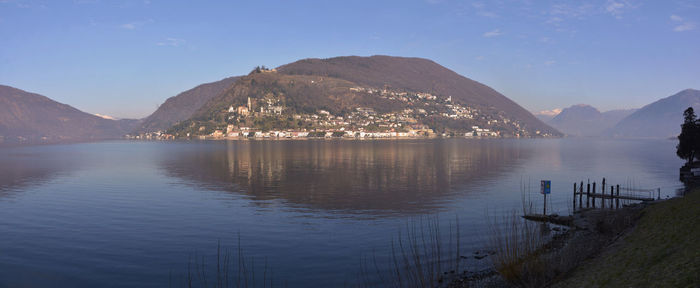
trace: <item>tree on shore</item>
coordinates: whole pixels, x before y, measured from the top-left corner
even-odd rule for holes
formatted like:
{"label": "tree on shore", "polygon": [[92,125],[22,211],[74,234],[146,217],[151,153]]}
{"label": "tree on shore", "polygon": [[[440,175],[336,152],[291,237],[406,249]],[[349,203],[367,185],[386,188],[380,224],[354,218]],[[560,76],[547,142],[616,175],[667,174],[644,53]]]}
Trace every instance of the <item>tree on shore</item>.
{"label": "tree on shore", "polygon": [[700,122],[691,106],[684,111],[684,122],[681,126],[682,130],[678,138],[679,142],[677,146],[677,155],[682,159],[686,160],[689,165],[697,158],[700,158]]}

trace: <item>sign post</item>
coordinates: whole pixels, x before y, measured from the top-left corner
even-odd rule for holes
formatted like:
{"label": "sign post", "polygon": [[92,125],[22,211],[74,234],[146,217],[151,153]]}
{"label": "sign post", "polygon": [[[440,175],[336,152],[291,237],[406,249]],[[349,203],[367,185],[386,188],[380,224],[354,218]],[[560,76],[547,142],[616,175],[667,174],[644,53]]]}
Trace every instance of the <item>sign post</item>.
{"label": "sign post", "polygon": [[543,215],[546,216],[546,203],[547,194],[550,194],[551,192],[551,181],[549,180],[541,180],[541,186],[540,193],[544,195]]}

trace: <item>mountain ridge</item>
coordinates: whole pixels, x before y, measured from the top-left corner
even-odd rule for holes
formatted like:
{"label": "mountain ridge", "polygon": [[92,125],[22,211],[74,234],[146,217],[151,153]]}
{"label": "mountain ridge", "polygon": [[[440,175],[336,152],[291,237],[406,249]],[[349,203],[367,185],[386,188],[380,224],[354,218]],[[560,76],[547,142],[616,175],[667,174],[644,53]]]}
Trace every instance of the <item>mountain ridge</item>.
{"label": "mountain ridge", "polygon": [[110,120],[81,111],[69,105],[57,102],[45,96],[0,84],[0,142],[9,143],[49,143],[67,141],[117,139],[128,133],[139,121],[134,119]]}
{"label": "mountain ridge", "polygon": [[[378,87],[385,85],[397,86],[401,88],[447,96],[453,96],[469,105],[504,106],[514,117],[525,120],[536,129],[548,130],[552,129],[519,105],[490,87],[479,82],[461,75],[429,59],[414,57],[401,57],[381,55],[368,56],[370,57],[354,56],[343,56],[323,59],[315,58],[304,59],[280,66],[278,69],[281,73],[323,75],[344,79],[355,83]],[[310,65],[321,63],[314,68]]]}
{"label": "mountain ridge", "polygon": [[609,130],[608,134],[612,136],[624,138],[663,138],[676,137],[680,132],[680,126],[683,122],[683,111],[689,107],[696,109],[700,109],[700,90],[689,88],[646,105],[623,119],[616,125]]}
{"label": "mountain ridge", "polygon": [[[250,74],[242,77],[226,91],[210,100],[197,111],[185,126],[174,127],[177,131],[197,134],[197,129],[208,132],[216,128],[223,129],[231,118],[237,115],[232,109],[246,105],[246,98],[251,97],[256,108],[249,112],[262,117],[261,102],[276,103],[292,114],[306,113],[310,115],[319,111],[328,111],[332,117],[348,117],[358,109],[372,108],[381,113],[432,109],[433,114],[422,112],[422,119],[414,122],[430,125],[438,132],[471,132],[471,127],[488,125],[511,136],[522,135],[535,136],[539,134],[562,135],[557,131],[536,118],[532,114],[490,87],[460,75],[428,59],[385,56],[344,56],[325,59],[309,58],[283,65],[271,70],[257,69]],[[425,101],[426,109],[419,109],[415,101]],[[251,122],[240,123],[233,119],[237,126],[256,124]],[[291,128],[286,124],[279,129]],[[409,116],[395,114],[400,118]]]}
{"label": "mountain ridge", "polygon": [[584,104],[577,104],[563,109],[550,120],[545,122],[569,136],[584,137],[594,137],[606,135],[606,131],[616,125],[620,120],[637,110],[635,109],[620,109],[601,112],[596,108],[590,105]]}
{"label": "mountain ridge", "polygon": [[143,119],[143,123],[138,128],[135,132],[139,133],[148,132],[154,132],[167,129],[176,123],[190,118],[199,108],[212,98],[220,94],[238,80],[241,76],[232,76],[216,81],[202,84],[182,92],[165,100],[152,114]]}

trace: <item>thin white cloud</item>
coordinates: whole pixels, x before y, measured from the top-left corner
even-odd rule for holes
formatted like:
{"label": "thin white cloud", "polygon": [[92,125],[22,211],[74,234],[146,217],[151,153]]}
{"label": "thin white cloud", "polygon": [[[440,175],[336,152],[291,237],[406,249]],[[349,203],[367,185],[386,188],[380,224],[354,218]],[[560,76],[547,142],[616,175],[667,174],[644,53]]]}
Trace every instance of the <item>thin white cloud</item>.
{"label": "thin white cloud", "polygon": [[500,17],[496,13],[489,11],[485,10],[486,6],[483,2],[475,2],[471,3],[472,8],[476,11],[476,15],[483,17],[490,18],[495,18]]}
{"label": "thin white cloud", "polygon": [[637,7],[638,6],[627,0],[608,0],[605,6],[605,11],[618,19],[621,19],[626,10],[632,9]]}
{"label": "thin white cloud", "polygon": [[674,28],[673,30],[677,32],[690,31],[695,29],[696,28],[696,24],[695,23],[687,22],[685,23],[684,23],[675,27]]}
{"label": "thin white cloud", "polygon": [[585,19],[588,17],[603,14],[609,14],[620,20],[628,10],[637,8],[640,5],[628,0],[608,0],[604,3],[595,5],[590,3],[586,3],[578,5],[574,5],[565,3],[559,3],[552,5],[546,13],[547,19],[545,23],[557,26],[570,19],[581,20]]}
{"label": "thin white cloud", "polygon": [[671,15],[670,17],[671,21],[678,23],[679,24],[674,27],[673,31],[678,32],[690,31],[695,29],[697,25],[693,22],[686,21],[683,17],[676,15]]}
{"label": "thin white cloud", "polygon": [[688,9],[696,9],[700,8],[700,5],[698,5],[697,1],[693,0],[685,1],[677,0],[676,3],[678,5],[683,8]]}
{"label": "thin white cloud", "polygon": [[156,45],[161,46],[168,46],[177,47],[182,45],[186,43],[187,42],[183,39],[177,38],[167,38],[164,40],[156,43]]}
{"label": "thin white cloud", "polygon": [[134,23],[124,23],[126,24],[122,24],[120,27],[125,29],[132,30],[136,29],[137,25]]}
{"label": "thin white cloud", "polygon": [[494,30],[483,33],[483,37],[491,38],[489,37],[496,37],[502,35],[502,31],[501,33],[500,29],[496,29]]}
{"label": "thin white cloud", "polygon": [[474,60],[480,61],[486,58],[483,56],[478,56],[474,58],[476,59]]}
{"label": "thin white cloud", "polygon": [[16,8],[25,9],[47,9],[48,7],[47,5],[42,2],[32,1],[27,1],[5,0],[0,0],[0,4],[8,4],[13,5],[13,3]]}
{"label": "thin white cloud", "polygon": [[477,13],[480,16],[490,18],[496,18],[499,16],[495,13],[486,11],[481,11]]}
{"label": "thin white cloud", "polygon": [[560,22],[567,18],[582,19],[588,16],[593,14],[596,9],[593,5],[589,4],[584,4],[576,6],[565,4],[555,4],[550,7],[549,11],[549,15],[553,17],[557,17],[559,19],[552,22]]}
{"label": "thin white cloud", "polygon": [[146,19],[148,20],[138,21],[134,21],[122,24],[123,25],[120,25],[121,28],[129,30],[134,30],[139,28],[149,23],[151,23],[156,22],[152,19]]}
{"label": "thin white cloud", "polygon": [[607,12],[612,14],[615,15],[621,13],[621,12],[623,8],[624,10],[625,4],[621,2],[612,1],[608,1],[605,8]]}
{"label": "thin white cloud", "polygon": [[556,64],[556,61],[552,60],[547,60],[549,61],[546,61],[545,60],[544,65],[548,66],[552,66],[552,65]]}
{"label": "thin white cloud", "polygon": [[578,4],[558,3],[550,6],[543,14],[544,24],[553,26],[556,32],[574,34],[575,32],[571,25],[566,22],[574,21],[582,21],[589,17],[601,12],[601,8],[589,3]]}
{"label": "thin white cloud", "polygon": [[563,22],[563,19],[560,17],[555,17],[557,16],[549,18],[546,22],[548,24],[557,24]]}

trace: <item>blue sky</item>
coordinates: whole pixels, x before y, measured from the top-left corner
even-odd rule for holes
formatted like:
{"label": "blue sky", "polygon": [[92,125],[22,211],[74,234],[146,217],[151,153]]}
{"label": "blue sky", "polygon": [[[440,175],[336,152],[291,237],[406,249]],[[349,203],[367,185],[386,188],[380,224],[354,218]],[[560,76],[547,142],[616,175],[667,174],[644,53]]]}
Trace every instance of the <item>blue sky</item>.
{"label": "blue sky", "polygon": [[553,109],[580,103],[592,104],[602,110],[639,107],[687,88],[700,89],[700,1],[642,1],[610,0],[577,2],[571,1],[239,1],[103,1],[99,0],[43,1],[0,0],[0,83],[44,95],[87,112],[123,117],[140,118],[152,113],[165,99],[199,84],[248,73],[256,65],[274,67],[303,58],[324,58],[348,55],[391,55],[429,58],[463,75],[492,87],[531,111]]}

